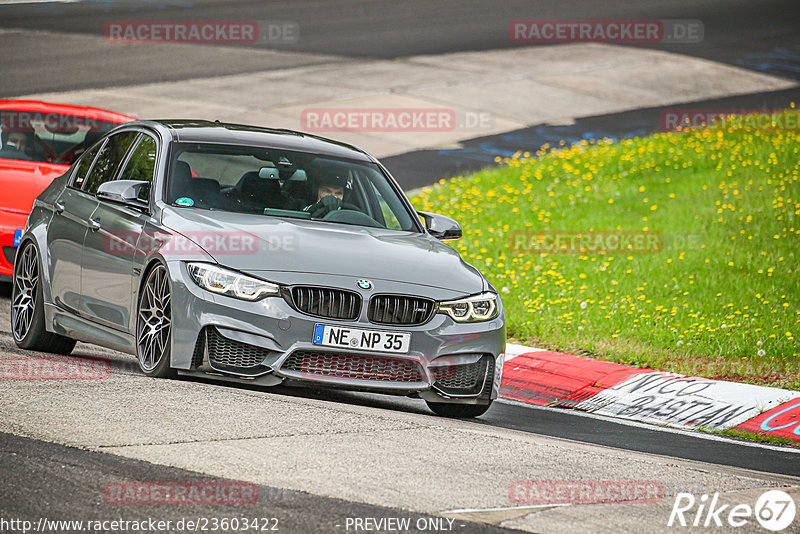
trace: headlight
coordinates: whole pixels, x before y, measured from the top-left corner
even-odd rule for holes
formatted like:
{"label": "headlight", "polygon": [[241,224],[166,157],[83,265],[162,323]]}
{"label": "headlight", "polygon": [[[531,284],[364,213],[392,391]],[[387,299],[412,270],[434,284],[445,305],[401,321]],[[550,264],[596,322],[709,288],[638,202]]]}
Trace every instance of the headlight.
{"label": "headlight", "polygon": [[202,263],[188,263],[187,268],[193,280],[202,288],[212,292],[250,301],[255,301],[270,295],[278,295],[280,289],[278,285],[256,279],[212,264]]}
{"label": "headlight", "polygon": [[458,322],[476,322],[489,320],[495,318],[499,313],[497,302],[497,295],[493,293],[488,292],[454,301],[440,302],[437,311],[445,313]]}

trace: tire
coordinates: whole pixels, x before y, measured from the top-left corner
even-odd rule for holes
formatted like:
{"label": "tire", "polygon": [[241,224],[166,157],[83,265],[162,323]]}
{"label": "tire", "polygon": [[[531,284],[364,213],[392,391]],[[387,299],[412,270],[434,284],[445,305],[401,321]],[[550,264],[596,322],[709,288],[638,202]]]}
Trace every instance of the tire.
{"label": "tire", "polygon": [[12,335],[17,346],[24,349],[66,355],[70,354],[76,344],[76,340],[47,331],[45,327],[45,318],[40,264],[36,247],[33,243],[27,242],[19,255],[19,259],[15,266],[12,287],[11,325]]}
{"label": "tire", "polygon": [[491,407],[491,402],[488,404],[468,404],[442,403],[426,401],[427,405],[436,415],[452,418],[474,418],[482,415]]}
{"label": "tire", "polygon": [[156,378],[168,378],[176,376],[175,370],[170,367],[171,327],[171,290],[168,274],[165,267],[159,263],[154,266],[148,273],[139,296],[137,306],[137,325],[136,332],[137,358],[140,368],[145,375]]}

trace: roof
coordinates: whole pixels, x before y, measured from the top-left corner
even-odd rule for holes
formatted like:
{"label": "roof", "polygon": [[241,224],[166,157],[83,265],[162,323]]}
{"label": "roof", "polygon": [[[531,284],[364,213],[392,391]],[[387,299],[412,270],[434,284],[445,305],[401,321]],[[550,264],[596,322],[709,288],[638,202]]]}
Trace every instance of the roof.
{"label": "roof", "polygon": [[152,121],[139,121],[144,124],[157,124],[167,128],[170,132],[174,140],[181,142],[199,142],[218,143],[284,149],[366,161],[373,161],[372,157],[364,151],[352,145],[309,134],[286,129],[279,129],[202,120],[156,120]]}
{"label": "roof", "polygon": [[34,100],[10,100],[0,100],[0,110],[10,110],[25,111],[33,113],[49,113],[72,116],[80,116],[110,122],[121,124],[136,120],[136,118],[131,116],[100,108],[85,106],[78,106],[67,104],[53,103]]}

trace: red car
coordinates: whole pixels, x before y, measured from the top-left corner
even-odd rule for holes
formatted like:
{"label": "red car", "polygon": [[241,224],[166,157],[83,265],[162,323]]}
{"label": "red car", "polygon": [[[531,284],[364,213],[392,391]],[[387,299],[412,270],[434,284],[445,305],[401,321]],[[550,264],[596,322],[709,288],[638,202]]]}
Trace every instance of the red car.
{"label": "red car", "polygon": [[102,109],[24,100],[0,100],[0,246],[3,252],[0,256],[0,281],[11,281],[17,245],[36,197],[57,177],[65,173],[75,159],[111,128],[137,119],[130,116]]}

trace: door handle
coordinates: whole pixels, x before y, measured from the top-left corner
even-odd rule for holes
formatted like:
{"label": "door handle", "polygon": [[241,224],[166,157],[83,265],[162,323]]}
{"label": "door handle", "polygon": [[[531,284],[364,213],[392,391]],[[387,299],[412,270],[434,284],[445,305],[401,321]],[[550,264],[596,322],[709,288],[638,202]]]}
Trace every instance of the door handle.
{"label": "door handle", "polygon": [[94,218],[90,218],[88,221],[88,225],[91,230],[95,231],[101,228],[101,223],[100,219]]}
{"label": "door handle", "polygon": [[65,204],[61,201],[59,200],[54,203],[55,212],[58,214],[62,214],[65,209]]}

